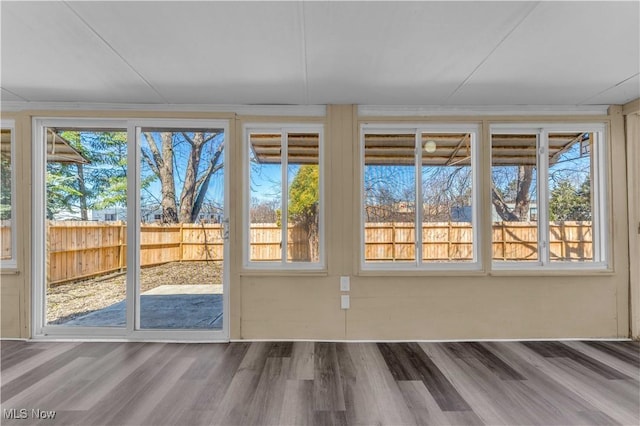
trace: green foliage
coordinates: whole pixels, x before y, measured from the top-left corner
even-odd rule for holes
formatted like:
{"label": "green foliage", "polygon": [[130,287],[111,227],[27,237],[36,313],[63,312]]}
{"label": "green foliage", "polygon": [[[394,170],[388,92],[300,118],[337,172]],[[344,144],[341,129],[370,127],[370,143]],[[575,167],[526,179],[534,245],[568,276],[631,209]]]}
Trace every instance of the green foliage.
{"label": "green foliage", "polygon": [[[46,183],[47,191],[47,215],[50,219],[62,212],[71,212],[84,205],[89,209],[102,209],[126,205],[127,179],[127,137],[126,132],[97,132],[61,131],[60,136],[69,142],[71,146],[91,162],[81,166],[74,164],[48,163]],[[79,176],[79,166],[83,169],[84,183]]]}
{"label": "green foliage", "polygon": [[577,188],[568,180],[561,180],[551,192],[549,203],[550,221],[588,221],[592,220],[591,207],[591,191],[589,178],[588,178]]}
{"label": "green foliage", "polygon": [[288,218],[291,223],[297,223],[310,224],[316,221],[318,212],[319,192],[319,170],[317,165],[303,165],[299,170],[292,182],[289,192]]}
{"label": "green foliage", "polygon": [[46,213],[48,219],[54,219],[55,215],[62,212],[70,212],[74,206],[77,206],[77,201],[82,194],[77,188],[77,177],[74,171],[71,170],[71,166],[64,164],[50,164],[48,167],[48,172],[46,176],[47,200]]}
{"label": "green foliage", "polygon": [[280,209],[276,209],[275,213],[276,215],[276,226],[279,228],[283,227],[282,226],[282,210]]}
{"label": "green foliage", "polygon": [[305,165],[300,167],[289,188],[288,217],[289,223],[299,226],[305,229],[309,244],[309,253],[305,260],[318,261],[319,259],[318,247],[319,241],[319,170],[318,165]]}

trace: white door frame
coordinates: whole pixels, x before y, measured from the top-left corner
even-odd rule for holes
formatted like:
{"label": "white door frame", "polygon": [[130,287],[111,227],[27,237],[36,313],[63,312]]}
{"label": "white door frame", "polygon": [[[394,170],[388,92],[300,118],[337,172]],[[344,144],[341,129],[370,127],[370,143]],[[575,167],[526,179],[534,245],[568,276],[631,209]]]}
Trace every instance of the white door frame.
{"label": "white door frame", "polygon": [[[222,128],[224,132],[223,166],[224,180],[224,219],[229,220],[229,160],[229,135],[230,125],[229,120],[187,119],[102,119],[35,117],[32,122],[32,199],[33,211],[32,224],[33,228],[32,243],[32,339],[120,340],[131,341],[187,341],[210,342],[229,341],[230,320],[229,307],[230,267],[229,256],[229,238],[225,239],[223,251],[223,326],[221,330],[139,329],[139,304],[136,295],[136,286],[139,281],[140,183],[140,145],[136,133],[138,127],[215,128]],[[134,267],[127,267],[126,327],[82,327],[58,325],[46,325],[46,232],[45,225],[46,193],[45,186],[46,164],[46,144],[41,143],[44,139],[44,131],[46,127],[99,128],[119,128],[128,132],[127,201],[127,223],[135,226],[127,226],[127,237],[129,250],[127,250],[127,264]]]}
{"label": "white door frame", "polygon": [[628,185],[629,245],[630,267],[629,283],[630,285],[630,328],[631,338],[640,338],[640,262],[636,262],[640,254],[640,196],[637,189],[640,188],[640,138],[637,133],[640,132],[640,111],[628,114],[625,118],[626,127],[627,171]]}

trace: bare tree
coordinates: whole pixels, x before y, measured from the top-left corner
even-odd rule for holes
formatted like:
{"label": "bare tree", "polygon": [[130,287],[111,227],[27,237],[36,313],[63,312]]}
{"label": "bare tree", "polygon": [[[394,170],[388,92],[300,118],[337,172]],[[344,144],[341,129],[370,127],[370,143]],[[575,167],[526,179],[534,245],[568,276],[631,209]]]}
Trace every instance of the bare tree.
{"label": "bare tree", "polygon": [[177,134],[173,132],[159,132],[160,141],[157,140],[154,132],[144,132],[143,134],[148,144],[148,149],[142,149],[142,157],[151,170],[158,178],[161,184],[161,203],[163,222],[168,223],[191,223],[195,222],[202,207],[212,176],[223,167],[221,159],[224,144],[220,143],[208,160],[206,168],[202,172],[203,149],[207,143],[220,134],[220,132],[205,133],[200,131],[191,133],[183,132],[179,134],[189,146],[189,150],[182,188],[178,205],[176,195],[176,160],[174,150]]}
{"label": "bare tree", "polygon": [[519,165],[517,173],[517,178],[515,182],[514,206],[510,208],[507,203],[503,194],[498,189],[494,180],[492,180],[492,202],[497,213],[503,221],[524,221],[528,220],[529,207],[531,202],[530,191],[533,180],[533,173],[535,166],[529,165]]}
{"label": "bare tree", "polygon": [[280,207],[280,202],[277,200],[261,200],[257,198],[253,197],[251,201],[250,215],[252,223],[276,223],[278,219],[278,215],[277,212]]}

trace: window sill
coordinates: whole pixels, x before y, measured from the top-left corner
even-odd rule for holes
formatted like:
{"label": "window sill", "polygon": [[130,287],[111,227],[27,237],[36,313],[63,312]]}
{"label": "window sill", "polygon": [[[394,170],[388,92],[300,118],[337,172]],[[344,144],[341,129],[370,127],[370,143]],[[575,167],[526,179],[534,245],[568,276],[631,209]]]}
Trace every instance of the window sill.
{"label": "window sill", "polygon": [[526,268],[522,267],[517,269],[492,269],[489,273],[490,276],[561,276],[611,276],[615,275],[615,271],[613,269],[597,268],[554,268],[530,267]]}
{"label": "window sill", "polygon": [[242,277],[275,277],[298,276],[325,277],[329,275],[328,270],[324,269],[261,269],[257,268],[255,269],[245,268],[238,274]]}
{"label": "window sill", "polygon": [[403,267],[403,265],[361,265],[357,275],[361,276],[414,276],[418,277],[431,276],[486,276],[487,272],[481,268],[479,264],[475,263],[473,264],[440,264],[429,267]]}

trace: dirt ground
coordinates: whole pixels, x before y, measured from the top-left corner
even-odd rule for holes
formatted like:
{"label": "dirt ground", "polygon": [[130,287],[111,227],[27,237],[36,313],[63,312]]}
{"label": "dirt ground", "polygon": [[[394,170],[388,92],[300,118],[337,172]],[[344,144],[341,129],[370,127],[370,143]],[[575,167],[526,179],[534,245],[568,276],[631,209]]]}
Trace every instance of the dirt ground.
{"label": "dirt ground", "polygon": [[[76,281],[54,286],[47,290],[47,323],[52,324],[58,324],[93,311],[104,308],[120,301],[124,300],[126,292],[125,274],[115,274],[80,281]],[[142,268],[141,273],[141,287],[143,292],[165,284],[179,285],[184,284],[222,284],[222,267],[221,262],[197,261],[199,262],[173,262],[157,266]]]}

